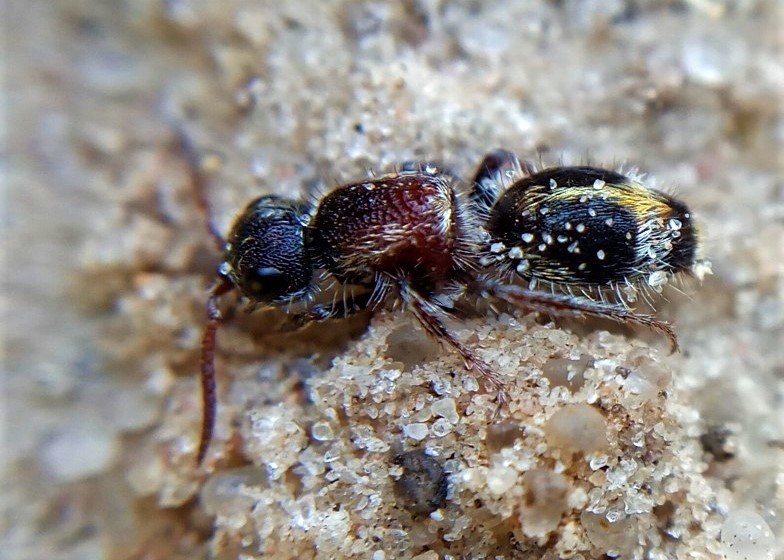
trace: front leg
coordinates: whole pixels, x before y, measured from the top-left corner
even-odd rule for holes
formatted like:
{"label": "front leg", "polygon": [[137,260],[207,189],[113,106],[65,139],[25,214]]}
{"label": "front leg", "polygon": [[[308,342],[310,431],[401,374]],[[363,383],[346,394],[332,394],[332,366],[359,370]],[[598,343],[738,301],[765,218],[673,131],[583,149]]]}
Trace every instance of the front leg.
{"label": "front leg", "polygon": [[280,329],[285,332],[298,330],[313,322],[319,322],[331,319],[339,319],[346,318],[374,306],[376,302],[373,291],[368,291],[358,295],[350,294],[348,298],[344,292],[340,298],[336,297],[332,302],[312,305],[305,311],[297,313],[290,313]]}

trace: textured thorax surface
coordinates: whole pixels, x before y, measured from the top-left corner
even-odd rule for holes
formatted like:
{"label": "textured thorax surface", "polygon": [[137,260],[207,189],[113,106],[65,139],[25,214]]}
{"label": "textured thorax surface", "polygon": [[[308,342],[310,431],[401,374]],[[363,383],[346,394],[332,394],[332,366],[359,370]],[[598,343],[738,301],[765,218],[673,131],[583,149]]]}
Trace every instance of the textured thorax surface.
{"label": "textured thorax surface", "polygon": [[418,173],[400,173],[361,183],[343,187],[329,194],[322,199],[308,233],[311,247],[319,264],[337,276],[354,281],[361,280],[376,272],[402,273],[426,283],[436,283],[448,277],[456,266],[453,255],[456,233],[453,193],[445,178]]}

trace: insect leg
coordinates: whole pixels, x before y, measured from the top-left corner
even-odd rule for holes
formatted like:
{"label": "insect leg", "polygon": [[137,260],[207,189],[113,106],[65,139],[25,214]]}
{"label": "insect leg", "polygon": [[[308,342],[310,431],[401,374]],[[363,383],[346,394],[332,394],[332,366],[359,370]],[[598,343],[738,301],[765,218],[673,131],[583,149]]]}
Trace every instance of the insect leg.
{"label": "insect leg", "polygon": [[503,384],[491,367],[455,337],[447,328],[444,323],[444,319],[448,317],[447,312],[442,308],[434,304],[412,287],[406,280],[398,279],[398,287],[403,300],[413,312],[415,316],[426,332],[443,344],[450,346],[459,353],[468,369],[475,369],[497,392],[497,401],[502,402],[507,398],[502,388]]}
{"label": "insect leg", "polygon": [[370,307],[372,303],[372,292],[369,291],[358,295],[353,295],[349,299],[338,298],[329,303],[319,304],[313,305],[304,312],[292,314],[288,315],[286,321],[281,328],[282,331],[293,331],[304,327],[309,323],[332,319],[347,318]]}
{"label": "insect leg", "polygon": [[569,295],[532,290],[513,284],[507,284],[485,278],[480,283],[480,292],[488,296],[499,299],[515,305],[521,305],[527,308],[558,315],[571,315],[576,316],[589,315],[612,320],[619,323],[642,325],[667,337],[673,352],[678,350],[677,338],[670,324],[658,320],[651,316],[633,313],[621,305],[592,301],[588,299]]}

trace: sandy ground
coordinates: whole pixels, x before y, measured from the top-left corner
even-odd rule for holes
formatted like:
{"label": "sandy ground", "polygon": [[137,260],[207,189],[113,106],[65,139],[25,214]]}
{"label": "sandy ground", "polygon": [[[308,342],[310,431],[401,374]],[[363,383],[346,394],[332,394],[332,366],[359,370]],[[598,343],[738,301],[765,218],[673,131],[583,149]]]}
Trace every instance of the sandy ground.
{"label": "sandy ground", "polygon": [[[0,557],[17,559],[338,557],[434,559],[438,557],[596,558],[784,558],[784,227],[782,10],[775,0],[664,2],[645,1],[449,2],[170,0],[159,2],[10,0],[4,4],[3,202],[3,434]],[[223,232],[248,200],[263,193],[303,196],[414,160],[439,161],[467,179],[488,149],[501,146],[543,164],[587,162],[638,168],[689,204],[700,218],[714,275],[657,301],[657,314],[676,325],[683,352],[669,356],[665,342],[645,332],[576,321],[552,323],[521,314],[470,318],[454,327],[462,338],[481,347],[509,383],[512,402],[495,423],[474,379],[452,355],[430,344],[402,312],[365,316],[284,336],[275,331],[282,312],[237,313],[219,334],[220,407],[216,438],[203,469],[193,465],[200,410],[197,375],[205,293],[220,257],[203,224],[185,160],[173,140],[179,128],[211,166],[207,195],[214,225]]]}

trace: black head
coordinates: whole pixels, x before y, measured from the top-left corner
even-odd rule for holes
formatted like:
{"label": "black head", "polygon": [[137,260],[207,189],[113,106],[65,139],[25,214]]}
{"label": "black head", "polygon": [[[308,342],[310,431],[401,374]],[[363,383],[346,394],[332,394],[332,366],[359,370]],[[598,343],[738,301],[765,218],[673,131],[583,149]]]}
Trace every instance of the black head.
{"label": "black head", "polygon": [[304,234],[305,225],[309,217],[309,208],[307,204],[273,196],[264,196],[251,202],[234,224],[228,240],[226,257],[220,273],[230,278],[244,296],[255,301],[265,303],[280,303],[305,295],[311,286],[313,267],[305,249]]}

